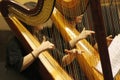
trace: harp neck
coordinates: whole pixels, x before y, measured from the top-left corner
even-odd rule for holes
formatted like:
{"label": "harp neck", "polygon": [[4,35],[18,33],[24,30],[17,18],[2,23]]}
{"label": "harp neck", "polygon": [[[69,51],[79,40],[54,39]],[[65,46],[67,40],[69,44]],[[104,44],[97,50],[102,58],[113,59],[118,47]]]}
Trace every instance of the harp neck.
{"label": "harp neck", "polygon": [[40,24],[42,24],[48,20],[52,13],[54,7],[55,1],[56,0],[38,0],[37,4],[36,2],[32,2],[36,4],[35,8],[31,9],[26,8],[24,5],[22,5],[19,3],[12,0],[3,0],[0,2],[1,12],[4,17],[10,16],[8,15],[11,14],[18,18],[20,20],[26,23],[27,24],[34,26],[36,26]]}

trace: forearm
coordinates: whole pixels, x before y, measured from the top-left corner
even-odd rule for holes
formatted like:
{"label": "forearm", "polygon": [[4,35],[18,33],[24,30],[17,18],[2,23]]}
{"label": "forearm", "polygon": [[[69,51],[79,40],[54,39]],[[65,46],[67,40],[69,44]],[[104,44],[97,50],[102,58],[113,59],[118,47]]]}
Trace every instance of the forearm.
{"label": "forearm", "polygon": [[22,66],[21,71],[25,70],[26,68],[32,64],[34,60],[38,57],[40,53],[48,49],[53,49],[54,48],[54,44],[53,44],[48,41],[46,41],[42,42],[42,43],[38,48],[34,50],[30,53],[24,57]]}
{"label": "forearm", "polygon": [[22,72],[24,70],[31,65],[38,56],[41,51],[35,50],[33,51],[27,55],[23,58],[23,63],[21,69]]}
{"label": "forearm", "polygon": [[25,70],[27,68],[34,62],[35,58],[36,57],[32,57],[34,56],[30,53],[23,58],[23,63],[21,69],[21,71]]}
{"label": "forearm", "polygon": [[21,71],[22,71],[29,67],[39,55],[40,53],[44,51],[45,50],[40,47],[38,48],[37,49],[32,51],[32,52],[25,56],[24,56],[23,61],[22,68],[21,66]]}
{"label": "forearm", "polygon": [[70,39],[69,43],[71,47],[74,47],[77,42],[77,40],[73,40],[75,39],[71,40]]}

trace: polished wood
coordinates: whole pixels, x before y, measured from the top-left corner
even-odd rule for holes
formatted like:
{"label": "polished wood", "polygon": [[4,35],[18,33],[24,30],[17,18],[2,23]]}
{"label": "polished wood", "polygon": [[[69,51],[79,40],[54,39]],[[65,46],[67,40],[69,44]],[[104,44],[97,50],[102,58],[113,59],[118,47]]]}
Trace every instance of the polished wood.
{"label": "polished wood", "polygon": [[[77,57],[78,63],[79,61],[80,66],[88,78],[90,80],[103,80],[103,76],[96,71],[95,68],[95,67],[100,59],[99,56],[98,52],[84,39],[84,40],[79,41],[76,45],[77,49],[84,50],[85,52]],[[75,38],[76,36],[80,34],[75,28],[75,27],[71,25],[66,21],[68,20],[65,20],[64,16],[55,8],[54,10],[51,18],[58,29],[61,33],[63,37],[66,41],[70,41],[70,40]]]}
{"label": "polished wood", "polygon": [[[102,14],[100,1],[98,0],[90,0],[91,9],[93,22],[93,26],[95,29],[96,34],[95,32],[95,34],[97,43],[98,45],[98,50],[100,55],[100,59],[102,67],[103,72],[104,80],[113,80],[113,78],[111,66],[110,61],[108,50],[106,39],[105,27],[104,24]],[[94,7],[95,6],[97,7]]]}

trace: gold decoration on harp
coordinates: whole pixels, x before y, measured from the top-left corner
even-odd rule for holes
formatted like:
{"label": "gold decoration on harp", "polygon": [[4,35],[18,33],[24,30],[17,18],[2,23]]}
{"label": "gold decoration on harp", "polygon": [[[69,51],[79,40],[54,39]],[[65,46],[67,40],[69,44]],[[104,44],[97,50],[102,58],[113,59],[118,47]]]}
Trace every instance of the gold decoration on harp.
{"label": "gold decoration on harp", "polygon": [[47,21],[52,13],[54,6],[55,0],[44,0],[43,5],[42,3],[43,6],[40,12],[38,12],[40,13],[34,16],[29,15],[25,14],[22,12],[21,12],[15,8],[11,6],[10,8],[9,6],[9,12],[13,14],[15,16],[17,16],[15,17],[22,21],[26,23],[27,24],[34,26],[36,26],[43,23]]}

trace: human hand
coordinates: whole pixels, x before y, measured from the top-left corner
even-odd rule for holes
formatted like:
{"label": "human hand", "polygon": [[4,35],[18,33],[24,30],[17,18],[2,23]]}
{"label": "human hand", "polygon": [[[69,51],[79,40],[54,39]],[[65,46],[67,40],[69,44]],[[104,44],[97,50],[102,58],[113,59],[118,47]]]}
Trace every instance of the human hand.
{"label": "human hand", "polygon": [[83,51],[76,49],[69,50],[65,49],[66,54],[67,53],[64,57],[63,55],[62,62],[64,66],[65,66],[71,63],[76,57],[78,55],[84,52],[85,51]]}
{"label": "human hand", "polygon": [[41,43],[40,47],[42,50],[43,51],[47,50],[48,49],[54,49],[55,48],[54,44],[48,41],[45,41]]}
{"label": "human hand", "polygon": [[88,36],[95,33],[94,31],[89,30],[85,30],[85,28],[83,28],[83,29],[79,36],[79,40],[82,39],[88,38],[86,37]]}
{"label": "human hand", "polygon": [[39,47],[34,50],[33,50],[32,54],[33,52],[35,56],[37,56],[42,52],[49,49],[54,49],[55,48],[54,44],[48,41],[46,41],[46,39],[43,35],[43,40]]}
{"label": "human hand", "polygon": [[74,55],[75,57],[75,55],[83,53],[84,51],[76,49],[70,49],[72,50],[65,49],[65,53],[66,53],[70,55]]}
{"label": "human hand", "polygon": [[110,35],[106,37],[107,42],[107,46],[109,46],[112,41],[113,40],[112,35]]}
{"label": "human hand", "polygon": [[43,35],[43,40],[41,44],[41,46],[43,50],[43,51],[47,49],[54,49],[55,48],[54,44],[48,41],[46,41],[46,37],[44,36]]}
{"label": "human hand", "polygon": [[[110,35],[106,37],[107,45],[108,47],[112,41],[113,40],[112,35]],[[98,50],[98,46],[97,41],[94,46],[95,49]]]}
{"label": "human hand", "polygon": [[84,14],[81,15],[76,17],[75,20],[76,24],[83,22],[82,21],[83,16]]}
{"label": "human hand", "polygon": [[89,30],[85,30],[85,28],[83,28],[82,32],[75,38],[69,41],[70,46],[73,47],[74,47],[77,42],[83,39],[88,38],[86,37],[92,34],[96,32]]}

